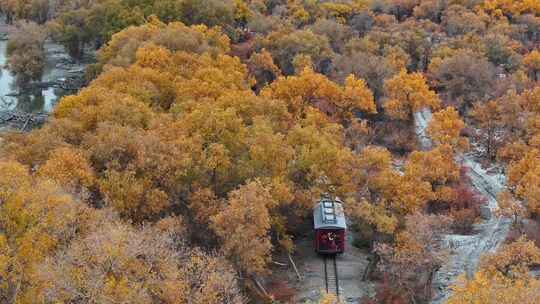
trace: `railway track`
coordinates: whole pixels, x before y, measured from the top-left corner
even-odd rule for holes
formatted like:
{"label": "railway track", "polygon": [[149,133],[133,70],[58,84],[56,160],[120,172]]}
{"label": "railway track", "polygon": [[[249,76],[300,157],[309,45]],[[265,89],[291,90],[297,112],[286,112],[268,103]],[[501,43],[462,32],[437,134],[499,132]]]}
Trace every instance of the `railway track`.
{"label": "railway track", "polygon": [[330,294],[335,294],[339,300],[340,293],[339,282],[337,263],[335,254],[330,256],[324,255],[323,258],[324,264],[324,268],[325,282],[326,292]]}

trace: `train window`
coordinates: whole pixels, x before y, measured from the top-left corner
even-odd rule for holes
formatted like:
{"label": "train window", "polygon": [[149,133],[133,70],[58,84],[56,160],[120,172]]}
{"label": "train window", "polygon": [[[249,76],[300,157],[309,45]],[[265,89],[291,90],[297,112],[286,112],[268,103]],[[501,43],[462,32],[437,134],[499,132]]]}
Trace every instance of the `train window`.
{"label": "train window", "polygon": [[335,215],[331,214],[332,215],[327,214],[326,216],[325,214],[325,222],[335,222],[336,218]]}

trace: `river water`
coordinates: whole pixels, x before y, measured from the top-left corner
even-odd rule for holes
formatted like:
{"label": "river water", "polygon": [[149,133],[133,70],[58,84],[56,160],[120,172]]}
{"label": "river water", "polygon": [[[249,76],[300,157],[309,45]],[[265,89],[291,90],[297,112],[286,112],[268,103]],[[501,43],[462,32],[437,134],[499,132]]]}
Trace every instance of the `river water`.
{"label": "river water", "polygon": [[0,111],[13,110],[34,113],[38,113],[42,112],[47,113],[52,111],[55,105],[61,97],[72,92],[62,88],[67,79],[71,77],[80,76],[84,70],[84,64],[76,62],[69,57],[62,46],[49,41],[45,46],[47,54],[46,59],[46,64],[40,84],[31,89],[21,89],[16,86],[15,81],[15,77],[5,66],[7,60],[6,55],[7,40],[0,40]]}

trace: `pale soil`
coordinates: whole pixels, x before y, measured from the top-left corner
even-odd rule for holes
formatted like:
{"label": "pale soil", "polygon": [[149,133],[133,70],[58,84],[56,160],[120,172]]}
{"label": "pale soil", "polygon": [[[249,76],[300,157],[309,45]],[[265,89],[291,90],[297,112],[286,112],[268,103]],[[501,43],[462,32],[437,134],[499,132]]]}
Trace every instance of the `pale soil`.
{"label": "pale soil", "polygon": [[[342,303],[361,303],[360,299],[366,296],[372,296],[374,291],[373,282],[362,282],[362,276],[368,263],[367,259],[368,253],[351,245],[353,238],[351,231],[347,231],[348,235],[348,245],[344,254],[337,256],[337,261],[340,289],[340,299]],[[293,303],[308,303],[311,301],[316,301],[320,296],[325,287],[323,264],[323,259],[314,252],[312,238],[308,238],[300,242],[297,246],[297,260],[299,270],[304,279],[298,285],[298,292]]]}
{"label": "pale soil", "polygon": [[[435,296],[432,303],[437,304],[444,303],[451,294],[451,287],[460,275],[466,275],[471,277],[477,269],[481,256],[486,253],[493,252],[503,243],[507,236],[510,228],[510,220],[505,218],[500,218],[492,215],[491,219],[482,221],[475,226],[475,235],[446,235],[445,242],[452,254],[450,258],[447,262],[437,273],[434,280]],[[473,155],[466,154],[459,157],[456,161],[469,168],[468,174],[475,189],[487,199],[488,203],[487,205],[492,214],[499,208],[496,199],[497,193],[503,190],[505,186],[505,176],[502,174],[494,174],[482,168]],[[424,149],[428,148],[430,142],[426,133],[426,129],[431,118],[431,113],[426,110],[415,113],[416,133]]]}

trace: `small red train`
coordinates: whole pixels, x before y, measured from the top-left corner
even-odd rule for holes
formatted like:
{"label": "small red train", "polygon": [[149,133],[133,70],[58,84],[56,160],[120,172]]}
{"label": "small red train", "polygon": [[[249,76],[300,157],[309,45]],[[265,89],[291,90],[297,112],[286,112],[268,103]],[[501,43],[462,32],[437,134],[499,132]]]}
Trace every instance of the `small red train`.
{"label": "small red train", "polygon": [[345,249],[346,237],[346,222],[342,203],[338,198],[334,199],[327,197],[323,197],[315,206],[313,210],[313,214],[315,238],[314,242],[315,247],[315,251],[321,254],[332,254],[343,253]]}

